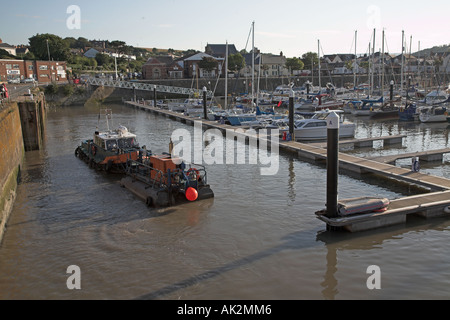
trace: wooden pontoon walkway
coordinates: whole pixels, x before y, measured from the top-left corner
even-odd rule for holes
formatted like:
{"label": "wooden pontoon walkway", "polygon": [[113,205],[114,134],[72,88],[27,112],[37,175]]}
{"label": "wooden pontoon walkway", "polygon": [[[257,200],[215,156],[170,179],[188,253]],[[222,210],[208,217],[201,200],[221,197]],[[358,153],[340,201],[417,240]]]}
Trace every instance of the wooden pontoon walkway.
{"label": "wooden pontoon walkway", "polygon": [[[384,162],[392,162],[402,157],[402,155],[375,159],[370,159],[353,156],[340,152],[339,157],[339,164],[341,169],[363,174],[371,173],[399,181],[420,186],[428,189],[429,193],[392,200],[387,211],[380,213],[374,213],[331,219],[321,215],[317,217],[327,223],[327,227],[343,228],[352,232],[367,230],[406,222],[406,216],[410,214],[416,214],[427,218],[436,216],[447,215],[450,210],[450,179],[430,175],[419,172],[415,172],[389,164]],[[317,161],[324,161],[327,157],[326,144],[311,144],[292,141],[279,141],[280,149],[298,154],[299,158]],[[171,118],[191,125],[196,121],[201,121],[203,128],[214,128],[222,131],[238,129],[233,126],[203,119],[197,119],[175,112],[142,104],[137,102],[125,102],[126,104]],[[362,139],[360,146],[370,146],[374,140],[382,140],[389,143],[402,143],[403,135],[385,137]],[[450,152],[449,148],[427,153],[436,155]],[[357,147],[358,139],[341,141],[341,144],[352,143]],[[404,154],[405,158],[421,155]],[[421,156],[426,156],[424,151]]]}

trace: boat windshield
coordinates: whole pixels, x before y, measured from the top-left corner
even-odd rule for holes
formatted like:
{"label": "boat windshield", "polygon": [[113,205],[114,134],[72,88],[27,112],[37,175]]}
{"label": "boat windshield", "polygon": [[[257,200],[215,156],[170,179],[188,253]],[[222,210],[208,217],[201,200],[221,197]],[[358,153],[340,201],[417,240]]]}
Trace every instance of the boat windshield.
{"label": "boat windshield", "polygon": [[132,148],[138,146],[137,142],[135,137],[128,137],[130,138],[110,139],[105,141],[107,150],[114,150],[119,148],[121,149]]}
{"label": "boat windshield", "polygon": [[129,137],[131,138],[124,138],[118,139],[118,144],[119,148],[128,148],[135,147],[136,143],[136,139],[133,137]]}

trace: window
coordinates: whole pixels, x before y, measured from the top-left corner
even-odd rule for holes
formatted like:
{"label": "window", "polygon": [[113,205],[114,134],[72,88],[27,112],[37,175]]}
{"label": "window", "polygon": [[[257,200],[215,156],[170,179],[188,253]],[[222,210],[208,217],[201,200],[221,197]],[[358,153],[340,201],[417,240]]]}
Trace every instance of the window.
{"label": "window", "polygon": [[13,69],[20,69],[19,64],[14,64],[13,67]]}
{"label": "window", "polygon": [[34,70],[34,69],[33,65],[29,65],[28,68],[28,70]]}
{"label": "window", "polygon": [[40,75],[41,77],[48,78],[48,75],[47,74],[44,74]]}
{"label": "window", "polygon": [[10,64],[6,64],[6,69],[12,69],[12,65]]}
{"label": "window", "polygon": [[46,65],[40,65],[39,68],[39,70],[48,70],[48,66]]}

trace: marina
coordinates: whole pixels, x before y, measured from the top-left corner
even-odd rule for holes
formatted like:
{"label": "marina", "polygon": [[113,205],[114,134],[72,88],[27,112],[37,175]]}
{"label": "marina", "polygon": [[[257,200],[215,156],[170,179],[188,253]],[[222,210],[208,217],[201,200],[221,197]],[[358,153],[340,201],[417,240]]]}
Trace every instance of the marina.
{"label": "marina", "polygon": [[[299,300],[450,300],[450,114],[450,45],[444,42],[449,3],[359,2],[349,5],[326,1],[319,4],[295,1],[263,2],[142,2],[106,4],[92,1],[75,3],[29,2],[25,10],[21,2],[8,2],[0,14],[5,27],[0,43],[0,300],[154,300],[156,315],[214,317],[237,315],[282,318],[284,314],[297,313]],[[188,14],[197,11],[203,12],[200,18]]]}
{"label": "marina", "polygon": [[[386,212],[382,212],[382,220],[379,215],[367,214],[358,217],[364,221],[359,223],[340,218],[336,221],[321,214],[317,216],[326,223],[328,227],[337,228],[342,228],[352,232],[368,230],[406,222],[406,214],[416,213],[425,217],[446,216],[450,201],[448,190],[450,190],[450,180],[444,178],[432,176],[387,164],[385,160],[379,161],[360,158],[341,153],[339,157],[339,167],[344,170],[354,171],[360,174],[371,173],[399,181],[416,185],[431,190],[440,190],[439,201],[428,195],[421,196],[421,204],[412,209],[407,197],[396,203],[402,203],[404,207],[389,208]],[[294,141],[279,141],[280,148],[297,154],[299,158],[316,161],[326,161],[327,157],[326,145],[314,146]],[[381,140],[387,145],[401,143],[405,136],[396,135],[392,137],[370,138],[348,142],[358,147],[366,147],[373,146],[373,140]],[[149,107],[133,102],[126,102],[127,105],[165,115],[170,118],[187,123],[194,123],[188,117],[161,109]],[[232,126],[220,124],[202,118],[201,123],[204,128],[215,128],[223,131],[232,130]],[[443,159],[442,155],[448,152],[448,149],[425,153],[415,155],[418,157],[427,155],[426,161]],[[430,214],[428,207],[433,209]],[[412,155],[406,155],[406,159]]]}
{"label": "marina", "polygon": [[[294,152],[280,146],[280,166],[278,174],[272,177],[260,176],[258,165],[207,165],[208,181],[214,191],[214,198],[167,208],[150,208],[138,197],[120,187],[120,177],[91,169],[73,155],[74,148],[97,123],[98,108],[80,107],[49,109],[45,150],[27,153],[15,204],[1,250],[6,262],[0,264],[1,297],[11,299],[39,296],[44,299],[208,299],[382,299],[398,297],[428,299],[448,297],[450,284],[445,266],[448,260],[446,241],[450,221],[446,218],[424,219],[415,215],[407,215],[406,223],[372,231],[347,233],[325,231],[325,224],[314,213],[324,207],[326,190],[324,161],[305,161]],[[369,136],[405,135],[402,144],[384,147],[380,141],[375,141],[373,148],[349,149],[346,153],[371,157],[387,153],[410,152],[417,146],[448,146],[448,137],[440,125],[399,126],[385,123],[357,121],[356,138]],[[168,118],[163,114],[123,105],[111,105],[116,123],[124,125],[139,138],[139,142],[158,154],[167,150],[171,133],[177,129],[194,130],[193,126]],[[370,174],[362,175],[343,170],[339,176],[339,196],[344,200],[360,195],[389,198],[396,205],[395,200],[418,195],[410,185],[391,183]],[[367,291],[367,266],[377,264],[389,275],[383,282],[383,291]],[[421,164],[420,175],[449,178],[448,155],[444,155],[443,163]],[[72,264],[79,265],[82,271],[82,290],[67,290],[65,269]],[[398,160],[398,170],[410,173],[410,161]],[[281,143],[286,146],[299,143],[290,141]],[[405,274],[415,274],[405,282]],[[428,252],[427,259],[423,259],[423,252]]]}

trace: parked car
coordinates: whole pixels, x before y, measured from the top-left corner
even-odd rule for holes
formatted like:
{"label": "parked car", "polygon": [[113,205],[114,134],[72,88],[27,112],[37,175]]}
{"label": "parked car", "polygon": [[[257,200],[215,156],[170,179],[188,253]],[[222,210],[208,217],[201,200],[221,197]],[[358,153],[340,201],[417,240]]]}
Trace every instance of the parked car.
{"label": "parked car", "polygon": [[18,78],[14,79],[12,79],[8,80],[8,82],[9,84],[20,83],[20,79]]}
{"label": "parked car", "polygon": [[33,78],[26,78],[22,80],[21,83],[34,83],[35,81],[35,79]]}

